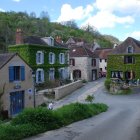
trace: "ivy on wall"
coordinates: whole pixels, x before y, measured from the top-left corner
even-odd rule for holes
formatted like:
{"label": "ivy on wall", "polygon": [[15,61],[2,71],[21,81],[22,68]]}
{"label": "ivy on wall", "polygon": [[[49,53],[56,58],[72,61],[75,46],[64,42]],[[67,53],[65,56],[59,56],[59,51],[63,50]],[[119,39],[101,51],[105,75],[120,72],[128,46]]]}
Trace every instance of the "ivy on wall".
{"label": "ivy on wall", "polygon": [[[110,55],[108,56],[107,67],[107,78],[111,78],[111,71],[121,71],[123,72],[123,76],[126,71],[131,71],[131,69],[134,73],[135,71],[135,79],[140,79],[140,54],[128,54],[130,55],[126,54],[118,54],[120,55],[116,54],[118,55]],[[124,56],[134,56],[135,58],[135,63],[133,64],[124,64]],[[124,80],[124,77],[123,78]]]}
{"label": "ivy on wall", "polygon": [[[68,67],[68,57],[67,52],[68,54],[68,49],[66,48],[58,47],[54,47],[39,45],[22,44],[18,45],[9,46],[8,50],[10,51],[8,52],[15,52],[19,53],[19,54],[31,67],[35,72],[37,70],[35,69],[41,68],[43,69],[45,73],[44,72],[45,79],[48,79],[49,75],[48,77],[49,69],[51,68],[55,68],[55,77],[58,78],[59,78],[59,74],[58,70],[59,68]],[[42,51],[44,54],[44,64],[36,64],[36,55],[37,51]],[[49,53],[51,52],[55,54],[55,63],[53,64],[49,64]],[[60,53],[64,53],[65,55],[65,64],[60,64],[59,61],[59,55]]]}

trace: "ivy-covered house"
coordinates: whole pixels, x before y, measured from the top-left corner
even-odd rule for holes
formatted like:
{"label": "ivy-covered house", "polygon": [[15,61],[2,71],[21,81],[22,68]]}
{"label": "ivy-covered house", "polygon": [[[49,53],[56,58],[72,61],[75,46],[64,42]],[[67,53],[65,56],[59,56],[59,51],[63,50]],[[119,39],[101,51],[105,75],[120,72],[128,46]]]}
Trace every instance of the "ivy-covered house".
{"label": "ivy-covered house", "polygon": [[68,72],[68,62],[69,56],[68,49],[61,43],[56,41],[54,38],[50,37],[43,37],[43,38],[35,36],[31,36],[23,37],[23,34],[21,30],[19,29],[17,29],[16,36],[16,45],[12,45],[8,47],[9,52],[15,52],[19,53],[22,58],[31,66],[36,75],[36,83],[42,83],[46,82],[50,80],[61,79],[61,80],[66,79],[67,79],[69,75]]}
{"label": "ivy-covered house", "polygon": [[140,79],[140,41],[137,40],[133,38],[129,37],[128,38],[114,49],[110,55],[108,55],[107,72],[107,78],[119,78],[124,80],[139,79]]}

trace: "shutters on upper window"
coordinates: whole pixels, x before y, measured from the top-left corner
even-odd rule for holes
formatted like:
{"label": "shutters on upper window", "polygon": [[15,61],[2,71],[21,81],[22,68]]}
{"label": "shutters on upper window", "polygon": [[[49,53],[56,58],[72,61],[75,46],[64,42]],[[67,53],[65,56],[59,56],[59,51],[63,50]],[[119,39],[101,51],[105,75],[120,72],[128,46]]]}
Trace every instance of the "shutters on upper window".
{"label": "shutters on upper window", "polygon": [[25,67],[23,66],[10,66],[9,69],[9,80],[10,82],[15,81],[24,81],[25,79]]}

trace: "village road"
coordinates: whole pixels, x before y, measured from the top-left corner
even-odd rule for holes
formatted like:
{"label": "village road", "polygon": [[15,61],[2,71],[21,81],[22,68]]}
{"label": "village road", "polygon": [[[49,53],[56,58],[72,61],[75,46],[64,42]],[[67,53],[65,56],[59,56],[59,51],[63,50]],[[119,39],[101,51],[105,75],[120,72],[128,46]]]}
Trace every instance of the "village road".
{"label": "village road", "polygon": [[50,131],[28,139],[29,140],[140,140],[140,93],[128,95],[112,95],[108,94],[104,87],[104,82],[105,78],[92,82],[90,82],[83,87],[74,92],[70,95],[61,100],[56,102],[55,104],[55,108],[60,107],[65,104],[67,104],[73,102],[78,102],[76,101],[84,102],[85,99],[87,95],[91,95],[94,94],[95,98],[94,102],[103,103],[107,104],[109,107],[108,111],[100,114],[94,117],[81,121],[74,123],[70,125],[57,130]]}

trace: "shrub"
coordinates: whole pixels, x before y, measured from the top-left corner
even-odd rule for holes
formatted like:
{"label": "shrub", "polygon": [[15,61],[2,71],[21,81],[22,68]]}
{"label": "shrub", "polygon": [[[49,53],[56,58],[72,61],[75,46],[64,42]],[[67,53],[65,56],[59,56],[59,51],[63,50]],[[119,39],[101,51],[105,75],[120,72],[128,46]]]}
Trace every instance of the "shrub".
{"label": "shrub", "polygon": [[86,101],[92,103],[95,97],[92,95],[88,95],[85,100]]}
{"label": "shrub", "polygon": [[111,89],[110,88],[111,80],[110,79],[106,79],[104,84],[107,90]]}
{"label": "shrub", "polygon": [[39,108],[32,109],[34,108],[26,109],[21,113],[13,119],[11,123],[14,125],[29,124],[36,124],[42,126],[47,130],[49,130],[53,129],[58,128],[62,125],[61,120],[59,117],[54,115],[52,111],[47,109],[48,108],[41,107],[37,107]]}
{"label": "shrub", "polygon": [[106,111],[108,107],[104,104],[89,104],[75,103],[71,103],[73,104],[66,105],[56,110],[49,110],[45,108],[41,107],[38,108],[26,109],[20,114],[13,119],[10,124],[0,124],[0,140],[20,140],[27,137],[35,135],[39,133],[45,132],[45,131],[58,128],[64,126],[73,122],[88,118],[92,116],[100,113]]}
{"label": "shrub", "polygon": [[45,131],[41,126],[37,125],[33,124],[35,125],[27,124],[19,125],[15,126],[8,124],[4,125],[1,125],[0,128],[0,140],[21,140],[23,138],[35,135],[36,134],[40,133],[44,131]]}

